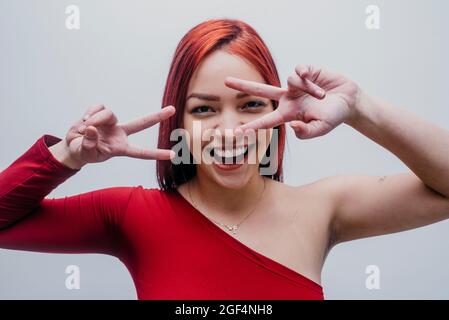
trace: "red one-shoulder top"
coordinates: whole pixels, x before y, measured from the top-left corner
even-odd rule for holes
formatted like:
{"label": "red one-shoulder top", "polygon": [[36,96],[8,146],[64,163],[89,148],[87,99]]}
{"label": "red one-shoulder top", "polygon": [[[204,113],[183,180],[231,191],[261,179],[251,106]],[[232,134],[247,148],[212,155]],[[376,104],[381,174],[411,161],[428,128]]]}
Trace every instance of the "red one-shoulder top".
{"label": "red one-shoulder top", "polygon": [[251,249],[213,223],[193,206],[177,191],[173,192],[163,191],[157,188],[145,188],[140,185],[111,187],[60,198],[45,198],[48,194],[60,184],[79,171],[66,166],[53,157],[48,147],[60,141],[57,137],[45,134],[34,143],[26,152],[0,173],[0,248],[55,253],[101,253],[115,256],[126,266],[132,276],[139,299],[300,299],[324,299],[322,286],[289,268]]}

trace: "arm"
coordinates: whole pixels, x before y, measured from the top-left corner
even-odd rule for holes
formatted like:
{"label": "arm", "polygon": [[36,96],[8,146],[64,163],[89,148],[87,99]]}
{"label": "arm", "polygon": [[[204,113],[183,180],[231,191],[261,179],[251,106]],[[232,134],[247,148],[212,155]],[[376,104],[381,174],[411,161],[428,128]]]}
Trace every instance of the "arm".
{"label": "arm", "polygon": [[126,210],[133,188],[129,187],[115,187],[98,190],[63,198],[54,199],[44,198],[55,188],[80,170],[69,167],[55,158],[49,148],[56,145],[61,139],[48,135],[44,135],[33,146],[6,169],[0,173],[0,248],[45,252],[74,253],[98,253],[115,254],[118,230],[121,220]]}
{"label": "arm", "polygon": [[409,167],[412,172],[381,177],[369,176],[338,176],[327,179],[327,183],[333,186],[336,203],[334,222],[335,241],[339,242],[411,229],[449,218],[449,132],[420,118],[406,109],[395,107],[376,98],[370,97],[361,91],[352,113],[346,123],[364,135],[393,153]]}
{"label": "arm", "polygon": [[393,153],[409,167],[412,172],[385,177],[365,176],[337,176],[320,180],[322,194],[330,196],[329,226],[332,231],[331,242],[336,243],[371,236],[401,231],[426,225],[449,217],[449,132],[418,117],[405,109],[396,108],[380,100],[368,96],[352,81],[337,73],[312,66],[297,65],[295,69],[295,73],[288,78],[288,88],[281,88],[265,84],[229,77],[225,82],[228,87],[258,96],[279,101],[278,109],[257,119],[242,125],[235,131],[269,128],[288,122],[298,139],[312,139],[326,134],[344,122]]}
{"label": "arm", "polygon": [[4,248],[48,252],[96,252],[117,255],[117,238],[120,234],[121,223],[134,189],[130,187],[116,187],[93,191],[58,199],[43,199],[56,187],[78,171],[84,164],[103,162],[114,156],[126,156],[143,159],[169,160],[175,155],[174,151],[162,149],[149,150],[129,143],[128,136],[141,131],[171,117],[176,109],[171,106],[164,108],[159,112],[141,117],[120,125],[117,118],[113,112],[102,105],[96,105],[88,109],[84,116],[72,125],[63,140],[46,134],[40,139],[23,155],[0,174],[0,247]]}

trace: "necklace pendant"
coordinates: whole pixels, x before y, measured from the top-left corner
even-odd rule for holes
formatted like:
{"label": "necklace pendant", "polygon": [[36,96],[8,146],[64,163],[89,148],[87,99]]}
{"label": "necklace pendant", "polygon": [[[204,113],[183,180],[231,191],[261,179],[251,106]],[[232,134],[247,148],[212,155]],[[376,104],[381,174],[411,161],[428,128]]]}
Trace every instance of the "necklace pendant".
{"label": "necklace pendant", "polygon": [[238,226],[236,225],[234,225],[228,229],[234,234],[236,234],[236,233]]}

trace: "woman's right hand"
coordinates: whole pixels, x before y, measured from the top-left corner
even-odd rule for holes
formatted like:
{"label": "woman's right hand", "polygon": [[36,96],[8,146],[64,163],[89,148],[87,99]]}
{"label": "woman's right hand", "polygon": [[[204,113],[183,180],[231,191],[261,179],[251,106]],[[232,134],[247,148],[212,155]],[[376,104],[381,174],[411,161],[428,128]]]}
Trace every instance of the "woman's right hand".
{"label": "woman's right hand", "polygon": [[117,119],[113,112],[102,105],[98,105],[88,109],[82,118],[71,127],[67,133],[65,138],[56,144],[50,147],[52,154],[61,162],[74,169],[79,169],[87,163],[91,163],[102,162],[114,156],[126,156],[143,159],[171,160],[175,155],[173,150],[159,149],[151,150],[128,143],[128,136],[135,133],[150,127],[172,116],[175,112],[175,108],[171,106],[164,107],[161,111],[133,120],[124,124],[118,124]]}

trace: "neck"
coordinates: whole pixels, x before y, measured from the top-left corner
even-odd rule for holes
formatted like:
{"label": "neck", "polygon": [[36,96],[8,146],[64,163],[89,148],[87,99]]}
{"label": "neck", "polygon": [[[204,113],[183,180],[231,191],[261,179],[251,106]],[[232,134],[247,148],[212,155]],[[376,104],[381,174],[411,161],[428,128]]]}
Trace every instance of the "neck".
{"label": "neck", "polygon": [[[190,184],[191,192],[195,202],[200,205],[204,209],[211,209],[212,219],[214,216],[218,218],[218,213],[223,213],[233,217],[229,219],[234,219],[246,214],[256,206],[264,190],[264,180],[268,179],[258,174],[253,176],[245,185],[240,188],[227,188],[222,186],[214,181],[203,176],[198,172],[196,176],[189,182]],[[268,187],[268,184],[266,180],[265,182]]]}

